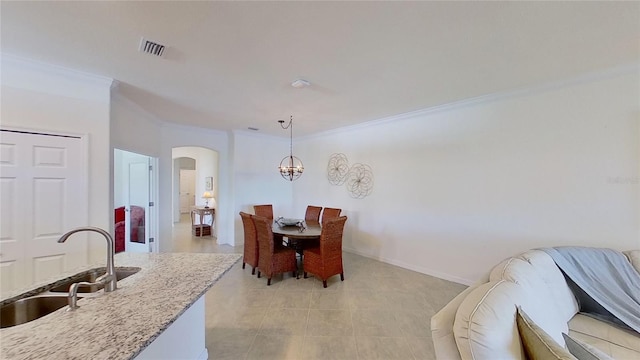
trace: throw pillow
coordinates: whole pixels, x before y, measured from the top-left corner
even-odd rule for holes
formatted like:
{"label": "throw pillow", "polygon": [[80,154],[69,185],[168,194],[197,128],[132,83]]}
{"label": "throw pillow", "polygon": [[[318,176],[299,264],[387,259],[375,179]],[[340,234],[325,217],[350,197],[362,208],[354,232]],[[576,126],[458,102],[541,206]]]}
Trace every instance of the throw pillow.
{"label": "throw pillow", "polygon": [[526,357],[530,360],[549,360],[553,359],[572,360],[578,360],[565,348],[553,340],[553,338],[531,320],[527,314],[518,306],[516,320],[517,326]]}
{"label": "throw pillow", "polygon": [[579,360],[613,360],[612,358],[600,350],[590,345],[579,340],[573,338],[568,335],[563,333],[564,340],[569,351]]}

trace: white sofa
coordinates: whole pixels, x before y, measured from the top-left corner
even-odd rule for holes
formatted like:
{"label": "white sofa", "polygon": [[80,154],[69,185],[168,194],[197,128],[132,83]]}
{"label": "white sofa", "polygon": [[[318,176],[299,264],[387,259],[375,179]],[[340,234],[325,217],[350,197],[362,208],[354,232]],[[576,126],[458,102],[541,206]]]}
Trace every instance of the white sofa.
{"label": "white sofa", "polygon": [[[494,267],[482,281],[466,289],[431,318],[432,336],[437,359],[526,359],[516,324],[516,307],[520,306],[529,316],[536,323],[558,343],[564,347],[563,331],[574,338],[594,346],[615,359],[640,359],[640,335],[578,313],[578,304],[563,275],[551,257],[541,250],[531,250],[503,261]],[[640,249],[623,252],[636,270],[640,271]]]}

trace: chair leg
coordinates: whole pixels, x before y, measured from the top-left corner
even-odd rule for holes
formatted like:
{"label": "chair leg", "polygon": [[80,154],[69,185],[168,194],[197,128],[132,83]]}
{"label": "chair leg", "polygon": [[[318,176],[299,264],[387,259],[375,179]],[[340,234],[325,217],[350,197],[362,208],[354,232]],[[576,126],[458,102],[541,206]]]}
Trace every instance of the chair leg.
{"label": "chair leg", "polygon": [[306,270],[303,274],[303,278],[307,279],[306,278],[308,277],[307,274]]}
{"label": "chair leg", "polygon": [[344,275],[343,271],[340,275],[341,277],[341,281],[344,281]]}
{"label": "chair leg", "polygon": [[253,267],[252,270],[252,275],[256,274],[255,273],[255,267]]}
{"label": "chair leg", "polygon": [[261,277],[261,273],[259,269],[258,272],[257,277],[260,278]]}
{"label": "chair leg", "polygon": [[242,269],[245,269],[245,264],[243,261],[242,265]]}
{"label": "chair leg", "polygon": [[268,280],[267,285],[270,286],[271,284],[271,278],[268,278]]}
{"label": "chair leg", "polygon": [[325,280],[323,280],[323,287],[326,288],[327,288],[327,281]]}
{"label": "chair leg", "polygon": [[299,278],[297,271],[294,271],[293,270],[292,275],[296,277],[296,279],[300,279]]}

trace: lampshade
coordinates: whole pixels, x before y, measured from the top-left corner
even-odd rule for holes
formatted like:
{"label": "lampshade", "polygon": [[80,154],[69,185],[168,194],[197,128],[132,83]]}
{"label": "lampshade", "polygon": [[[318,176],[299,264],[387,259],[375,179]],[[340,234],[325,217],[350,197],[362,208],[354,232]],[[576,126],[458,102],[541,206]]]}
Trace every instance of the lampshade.
{"label": "lampshade", "polygon": [[211,200],[212,202],[212,206],[216,207],[215,206],[215,201],[213,193],[209,191],[205,191],[202,196],[203,199],[205,199],[205,208],[209,208],[209,201]]}

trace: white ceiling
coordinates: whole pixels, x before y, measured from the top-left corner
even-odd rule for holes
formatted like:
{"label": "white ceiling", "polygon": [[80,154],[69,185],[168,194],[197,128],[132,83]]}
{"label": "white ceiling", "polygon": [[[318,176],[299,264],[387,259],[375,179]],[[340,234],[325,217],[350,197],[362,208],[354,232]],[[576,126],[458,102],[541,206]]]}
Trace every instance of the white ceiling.
{"label": "white ceiling", "polygon": [[[640,2],[265,2],[114,2],[19,2],[1,1],[1,52],[114,78],[120,82],[121,93],[163,120],[224,130],[245,130],[250,126],[259,128],[261,133],[288,137],[275,121],[294,115],[295,136],[302,136],[469,98],[562,80],[615,67],[640,63]],[[141,36],[170,46],[163,59],[137,52]],[[296,89],[289,84],[298,77],[312,82],[310,88]]]}

